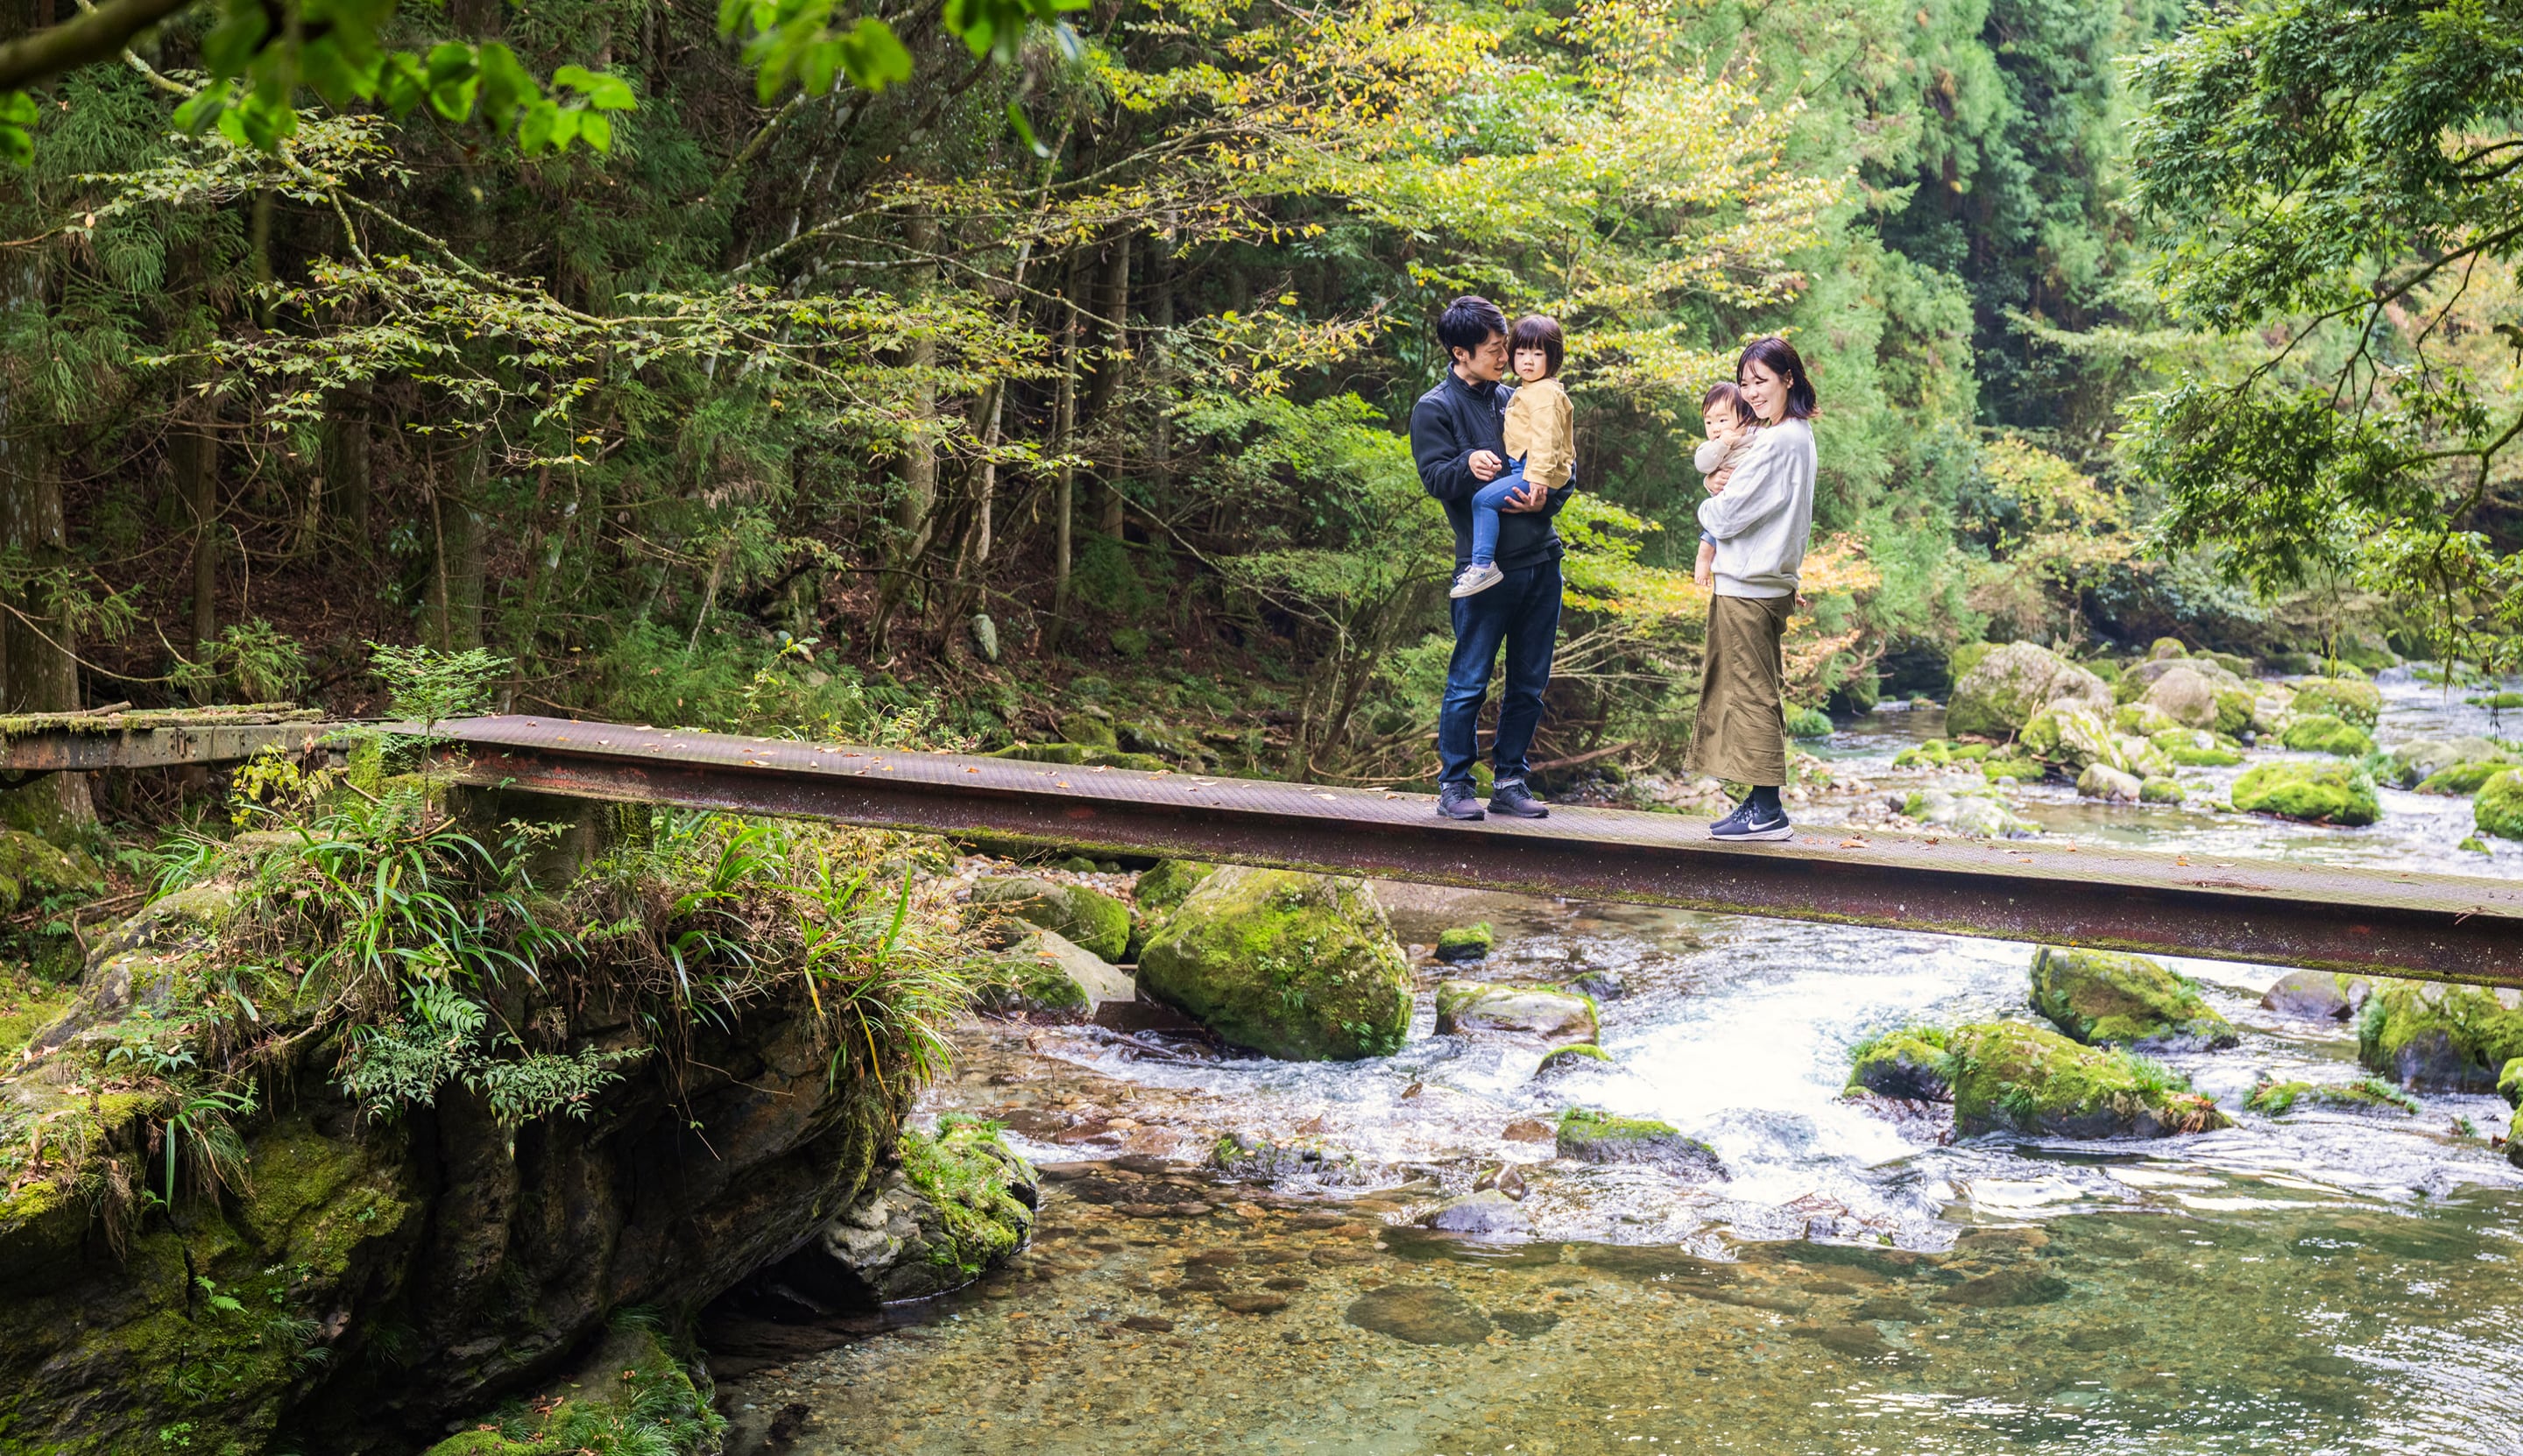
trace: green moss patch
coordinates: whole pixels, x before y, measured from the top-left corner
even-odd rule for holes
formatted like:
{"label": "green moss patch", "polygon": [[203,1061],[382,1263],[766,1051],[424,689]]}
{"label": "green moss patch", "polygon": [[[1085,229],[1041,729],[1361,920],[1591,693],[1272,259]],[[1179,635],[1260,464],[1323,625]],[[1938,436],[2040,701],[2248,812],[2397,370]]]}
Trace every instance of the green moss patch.
{"label": "green moss patch", "polygon": [[2429,775],[2413,785],[2417,792],[2450,796],[2474,796],[2489,780],[2513,767],[2500,759],[2457,764]]}
{"label": "green moss patch", "polygon": [[1483,921],[1468,926],[1451,927],[1440,932],[1435,949],[1437,960],[1452,963],[1472,961],[1486,958],[1496,946],[1495,931],[1489,922]]}
{"label": "green moss patch", "polygon": [[2372,778],[2346,764],[2284,762],[2256,766],[2236,780],[2230,800],[2237,811],[2267,814],[2308,822],[2355,826],[2370,824],[2381,816],[2378,796]]}
{"label": "green moss patch", "polygon": [[2501,1071],[2511,1059],[2523,1056],[2523,994],[2504,989],[2378,979],[2358,1017],[2359,1060],[2365,1067],[2405,1087],[2436,1091],[2485,1093],[2498,1089]]}
{"label": "green moss patch", "polygon": [[1905,1101],[1949,1101],[1957,1065],[1948,1048],[1946,1033],[1934,1027],[1900,1028],[1869,1038],[1851,1050],[1852,1071],[1845,1091],[1850,1095],[1868,1094]]}
{"label": "green moss patch", "polygon": [[2338,1085],[2296,1081],[2260,1083],[2246,1102],[2248,1110],[2267,1116],[2281,1116],[2301,1105],[2352,1110],[2378,1110],[2405,1114],[2419,1110],[2417,1100],[2378,1077],[2368,1077],[2352,1084]]}
{"label": "green moss patch", "polygon": [[1682,1173],[1723,1177],[1723,1165],[1713,1148],[1659,1120],[1624,1117],[1589,1108],[1573,1108],[1563,1112],[1556,1127],[1556,1151],[1560,1156],[1596,1164],[1647,1164]]}
{"label": "green moss patch", "polygon": [[903,1170],[910,1185],[937,1210],[946,1238],[930,1247],[930,1260],[954,1268],[968,1281],[1021,1250],[1033,1226],[1033,1207],[1017,1194],[1036,1182],[1032,1168],[1004,1145],[998,1124],[951,1112],[941,1117],[934,1136],[907,1130],[899,1147]]}
{"label": "green moss patch", "polygon": [[1957,1131],[1969,1135],[2001,1130],[2068,1138],[2153,1137],[2214,1130],[2230,1124],[2211,1101],[2190,1091],[2186,1080],[2160,1063],[2122,1049],[2104,1050],[2083,1046],[2053,1031],[2023,1023],[1996,1022],[1956,1027],[1944,1040],[1954,1059],[1953,1097]]}
{"label": "green moss patch", "polygon": [[2491,776],[2483,782],[2473,801],[2476,825],[2480,833],[2523,841],[2523,772],[2509,770]]}
{"label": "green moss patch", "polygon": [[2300,715],[2325,715],[2369,731],[2377,723],[2381,706],[2380,691],[2368,681],[2339,677],[2312,677],[2294,683],[2294,709]]}

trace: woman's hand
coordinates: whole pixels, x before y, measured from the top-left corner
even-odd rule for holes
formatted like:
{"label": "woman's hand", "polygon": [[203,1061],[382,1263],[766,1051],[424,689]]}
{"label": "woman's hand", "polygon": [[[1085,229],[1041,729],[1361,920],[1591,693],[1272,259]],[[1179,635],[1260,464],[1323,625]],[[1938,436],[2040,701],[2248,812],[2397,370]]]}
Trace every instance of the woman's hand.
{"label": "woman's hand", "polygon": [[1703,482],[1708,493],[1712,494],[1721,493],[1724,490],[1735,472],[1736,466],[1729,465],[1705,477]]}

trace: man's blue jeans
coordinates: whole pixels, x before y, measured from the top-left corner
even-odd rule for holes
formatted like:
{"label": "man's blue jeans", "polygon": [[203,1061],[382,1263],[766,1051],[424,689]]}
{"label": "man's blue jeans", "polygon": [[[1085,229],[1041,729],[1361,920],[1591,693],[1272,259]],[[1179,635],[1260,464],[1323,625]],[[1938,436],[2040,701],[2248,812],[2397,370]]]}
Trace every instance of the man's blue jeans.
{"label": "man's blue jeans", "polygon": [[1454,642],[1439,723],[1440,782],[1469,782],[1478,754],[1476,728],[1494,665],[1503,647],[1505,674],[1492,761],[1498,780],[1520,780],[1527,771],[1527,755],[1540,718],[1553,655],[1562,592],[1561,566],[1556,558],[1504,572],[1502,581],[1485,591],[1451,601]]}

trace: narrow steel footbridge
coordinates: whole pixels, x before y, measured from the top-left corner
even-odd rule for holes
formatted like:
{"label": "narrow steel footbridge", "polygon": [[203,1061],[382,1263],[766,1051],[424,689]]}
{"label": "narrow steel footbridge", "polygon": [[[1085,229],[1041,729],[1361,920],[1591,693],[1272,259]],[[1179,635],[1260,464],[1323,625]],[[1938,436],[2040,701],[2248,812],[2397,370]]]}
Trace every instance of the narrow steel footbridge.
{"label": "narrow steel footbridge", "polygon": [[442,724],[443,749],[462,781],[559,796],[677,805],[945,835],[1012,837],[1099,855],[1155,855],[1804,920],[2523,987],[2523,881],[2135,851],[2083,844],[1806,831],[1789,843],[1731,844],[1710,841],[1700,821],[1644,812],[1559,807],[1546,821],[1443,822],[1427,795],[656,729],[514,715]]}

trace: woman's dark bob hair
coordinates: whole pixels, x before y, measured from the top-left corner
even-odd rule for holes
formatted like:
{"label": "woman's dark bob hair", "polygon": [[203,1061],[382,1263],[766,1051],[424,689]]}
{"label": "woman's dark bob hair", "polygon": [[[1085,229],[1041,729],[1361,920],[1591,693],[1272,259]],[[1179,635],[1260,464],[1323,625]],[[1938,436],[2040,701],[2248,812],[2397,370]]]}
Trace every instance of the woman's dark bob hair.
{"label": "woman's dark bob hair", "polygon": [[1540,349],[1546,356],[1547,376],[1555,377],[1562,368],[1565,348],[1563,331],[1555,319],[1543,315],[1535,314],[1523,317],[1515,323],[1509,341],[1510,368],[1515,352],[1533,349]]}
{"label": "woman's dark bob hair", "polygon": [[1817,396],[1809,375],[1794,348],[1779,336],[1768,336],[1755,341],[1745,348],[1738,360],[1737,379],[1739,384],[1748,368],[1756,362],[1788,385],[1783,413],[1785,419],[1810,419],[1818,413]]}

